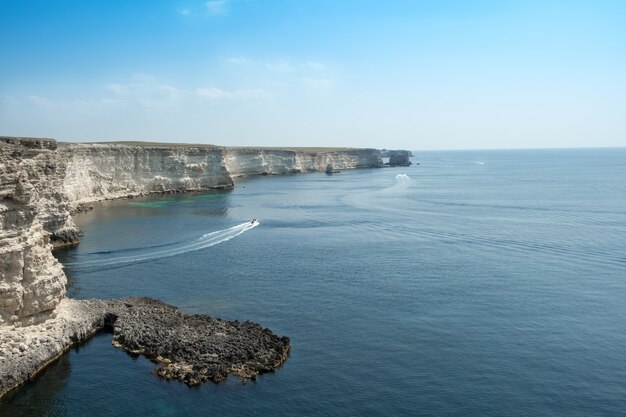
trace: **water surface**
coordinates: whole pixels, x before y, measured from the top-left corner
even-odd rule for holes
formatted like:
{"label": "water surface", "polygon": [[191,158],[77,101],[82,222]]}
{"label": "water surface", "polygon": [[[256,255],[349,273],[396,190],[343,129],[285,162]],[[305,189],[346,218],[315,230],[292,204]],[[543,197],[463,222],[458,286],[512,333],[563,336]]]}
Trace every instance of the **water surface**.
{"label": "water surface", "polygon": [[[62,358],[36,381],[2,401],[0,415],[152,415],[159,416],[216,415],[229,416],[470,415],[493,416],[561,415],[566,416],[623,415],[626,408],[626,239],[626,149],[602,150],[489,151],[416,153],[420,166],[346,171],[330,176],[322,174],[253,178],[240,182],[233,191],[101,203],[94,211],[75,218],[86,234],[77,248],[56,253],[67,266],[69,294],[77,298],[108,298],[143,294],[178,305],[186,312],[210,314],[224,318],[257,321],[292,339],[292,351],[284,367],[243,386],[238,379],[188,389],[183,383],[161,381],[152,371],[154,365],[144,358],[133,358],[110,345],[110,335],[101,335]],[[255,216],[261,224],[215,245],[187,250],[197,238],[244,224]],[[113,265],[109,260],[139,253],[143,259]],[[146,256],[173,246],[179,251],[170,257]]]}

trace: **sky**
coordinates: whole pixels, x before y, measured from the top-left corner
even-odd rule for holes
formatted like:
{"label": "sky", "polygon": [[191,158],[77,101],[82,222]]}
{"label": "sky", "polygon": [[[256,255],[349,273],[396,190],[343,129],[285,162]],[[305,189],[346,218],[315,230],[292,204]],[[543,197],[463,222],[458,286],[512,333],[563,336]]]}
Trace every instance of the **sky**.
{"label": "sky", "polygon": [[349,146],[415,150],[626,146],[626,1],[616,0],[413,0],[209,0],[106,0],[72,1],[0,0],[0,135],[50,137],[65,141],[100,141],[135,140],[251,146]]}

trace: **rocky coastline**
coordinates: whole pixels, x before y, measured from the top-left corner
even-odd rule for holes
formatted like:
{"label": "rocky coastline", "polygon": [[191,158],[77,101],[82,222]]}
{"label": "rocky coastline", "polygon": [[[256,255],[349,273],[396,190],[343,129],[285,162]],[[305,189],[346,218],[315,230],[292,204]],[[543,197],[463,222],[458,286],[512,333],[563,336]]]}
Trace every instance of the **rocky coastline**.
{"label": "rocky coastline", "polygon": [[132,354],[142,354],[159,364],[157,372],[163,378],[180,380],[192,385],[207,381],[219,382],[229,375],[237,375],[245,380],[275,369],[286,360],[289,350],[289,338],[274,335],[270,330],[251,322],[230,322],[206,316],[188,316],[162,302],[145,298],[128,298],[117,300],[73,300],[66,297],[66,277],[62,266],[52,254],[53,247],[77,244],[82,233],[72,219],[72,214],[90,209],[93,202],[152,194],[195,191],[234,187],[238,178],[254,175],[277,175],[324,171],[329,164],[338,169],[381,167],[383,163],[379,151],[373,149],[263,148],[231,148],[203,145],[126,143],[69,144],[46,138],[0,137],[0,398],[9,391],[29,381],[73,345],[84,341],[97,332],[112,331],[114,345]]}
{"label": "rocky coastline", "polygon": [[65,297],[56,310],[55,317],[37,325],[1,329],[0,339],[0,396],[33,379],[43,369],[74,345],[86,340],[97,332],[106,331],[112,333],[112,344],[134,355],[143,355],[159,365],[155,372],[163,378],[180,380],[191,386],[208,381],[219,382],[232,375],[246,379],[256,379],[257,375],[273,371],[287,359],[290,345],[289,338],[276,336],[270,330],[252,322],[232,322],[201,315],[184,315],[176,307],[148,298],[126,298],[115,300],[73,300]]}

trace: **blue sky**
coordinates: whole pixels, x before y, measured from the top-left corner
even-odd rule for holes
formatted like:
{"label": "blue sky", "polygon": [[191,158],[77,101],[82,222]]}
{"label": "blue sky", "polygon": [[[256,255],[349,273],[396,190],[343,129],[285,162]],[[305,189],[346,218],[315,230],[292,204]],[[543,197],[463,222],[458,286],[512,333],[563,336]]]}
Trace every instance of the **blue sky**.
{"label": "blue sky", "polygon": [[67,141],[132,140],[209,143],[232,145],[319,146],[363,146],[417,149],[455,149],[626,146],[626,1],[499,0],[383,1],[349,0],[61,1],[0,0],[0,135],[45,136]]}

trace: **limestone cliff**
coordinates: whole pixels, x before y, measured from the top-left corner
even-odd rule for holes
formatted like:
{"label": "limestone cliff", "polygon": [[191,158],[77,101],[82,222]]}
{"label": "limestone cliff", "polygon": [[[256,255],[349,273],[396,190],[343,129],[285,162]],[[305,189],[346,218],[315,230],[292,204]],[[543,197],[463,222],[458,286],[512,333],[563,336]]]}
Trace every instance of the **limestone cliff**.
{"label": "limestone cliff", "polygon": [[233,148],[226,148],[225,153],[225,164],[230,174],[235,177],[274,174],[287,174],[324,171],[329,163],[336,169],[342,169],[376,167],[382,166],[382,160],[377,149],[346,149],[341,151],[329,149],[325,150],[309,149],[304,148],[291,150],[283,149]]}
{"label": "limestone cliff", "polygon": [[63,144],[60,148],[61,157],[68,162],[63,184],[63,189],[69,201],[74,204],[153,193],[177,191],[195,191],[216,188],[228,188],[233,186],[233,182],[223,162],[224,152],[221,148],[206,146],[151,146],[100,144]]}
{"label": "limestone cliff", "polygon": [[49,140],[32,140],[15,138],[12,142],[4,140],[0,142],[0,325],[24,325],[42,321],[48,318],[65,293],[66,278],[61,266],[51,253],[52,246],[44,226],[63,231],[67,227],[75,227],[69,216],[68,205],[59,191],[59,172],[63,172],[63,165],[58,163],[56,156],[56,142]]}

